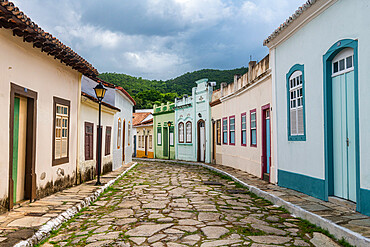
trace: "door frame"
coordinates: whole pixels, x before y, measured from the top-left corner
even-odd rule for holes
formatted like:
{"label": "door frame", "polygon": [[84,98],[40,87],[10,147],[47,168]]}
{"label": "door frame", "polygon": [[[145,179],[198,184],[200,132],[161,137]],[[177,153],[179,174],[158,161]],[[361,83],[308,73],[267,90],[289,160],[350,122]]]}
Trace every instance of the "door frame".
{"label": "door frame", "polygon": [[10,89],[10,110],[9,133],[9,189],[8,187],[9,210],[13,208],[14,205],[13,200],[14,196],[13,188],[14,182],[12,178],[13,172],[13,159],[14,127],[14,100],[17,95],[22,96],[27,98],[27,118],[26,141],[26,164],[25,171],[26,169],[25,184],[25,193],[24,198],[32,201],[36,199],[36,179],[35,168],[36,146],[36,130],[37,108],[37,101],[38,93],[34,91],[15,84],[10,82],[11,91]]}
{"label": "door frame", "polygon": [[343,39],[333,44],[323,57],[323,71],[324,79],[323,77],[324,101],[324,121],[325,165],[325,198],[327,201],[329,196],[334,195],[334,178],[333,171],[334,173],[333,156],[333,132],[332,128],[333,124],[332,99],[332,61],[339,52],[346,48],[352,48],[354,51],[353,63],[354,61],[354,74],[355,108],[355,134],[356,138],[355,145],[356,155],[355,153],[356,163],[356,199],[357,205],[356,210],[360,211],[360,172],[359,174],[360,169],[359,124],[358,95],[358,40],[350,39]]}
{"label": "door frame", "polygon": [[198,141],[197,147],[198,151],[197,149],[197,161],[200,162],[202,162],[203,161],[200,161],[200,154],[201,150],[200,143],[200,123],[204,122],[204,142],[205,146],[204,155],[204,160],[203,162],[205,162],[206,158],[206,128],[205,121],[203,119],[199,119],[201,120],[198,120],[197,125],[197,143]]}
{"label": "door frame", "polygon": [[122,133],[122,161],[124,165],[125,161],[125,136],[126,138],[125,132],[126,128],[124,127],[126,127],[125,123],[125,119],[123,120]]}
{"label": "door frame", "polygon": [[[270,110],[270,104],[267,104],[261,107],[261,111],[262,135],[262,146],[261,165],[261,179],[264,179],[264,173],[268,172],[267,171],[267,159],[266,154],[265,156],[267,150],[266,135],[266,120],[265,116],[266,110]],[[271,151],[271,111],[270,114],[270,131],[269,129],[270,135],[270,153]],[[270,175],[271,173],[271,153],[270,155]],[[271,180],[271,176],[269,176],[269,183]]]}

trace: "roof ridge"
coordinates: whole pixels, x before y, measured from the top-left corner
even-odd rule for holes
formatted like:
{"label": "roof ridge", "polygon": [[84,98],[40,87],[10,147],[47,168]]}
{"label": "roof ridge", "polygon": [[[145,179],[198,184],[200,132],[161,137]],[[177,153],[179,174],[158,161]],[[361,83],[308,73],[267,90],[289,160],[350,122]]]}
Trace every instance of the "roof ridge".
{"label": "roof ridge", "polygon": [[318,1],[320,0],[307,0],[302,6],[298,7],[298,8],[289,18],[288,17],[284,23],[280,24],[280,26],[276,29],[273,32],[269,37],[264,40],[263,45],[265,46],[269,43],[276,37],[285,29],[296,19],[304,12]]}

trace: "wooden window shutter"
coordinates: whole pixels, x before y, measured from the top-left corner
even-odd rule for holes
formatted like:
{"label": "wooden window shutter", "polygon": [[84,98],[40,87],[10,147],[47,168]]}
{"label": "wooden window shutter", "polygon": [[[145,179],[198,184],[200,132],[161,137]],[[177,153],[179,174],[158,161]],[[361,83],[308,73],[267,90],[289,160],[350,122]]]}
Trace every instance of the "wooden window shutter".
{"label": "wooden window shutter", "polygon": [[93,158],[93,131],[94,127],[92,126],[95,124],[91,123],[85,122],[85,160],[92,160]]}
{"label": "wooden window shutter", "polygon": [[108,127],[107,125],[106,130],[105,145],[105,155],[109,155],[110,154],[111,140],[111,127]]}

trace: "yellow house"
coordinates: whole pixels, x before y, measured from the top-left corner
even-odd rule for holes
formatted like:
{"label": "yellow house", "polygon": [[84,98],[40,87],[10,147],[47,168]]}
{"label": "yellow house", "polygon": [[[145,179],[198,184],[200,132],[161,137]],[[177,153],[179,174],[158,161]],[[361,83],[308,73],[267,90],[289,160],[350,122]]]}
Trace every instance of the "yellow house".
{"label": "yellow house", "polygon": [[154,141],[153,134],[154,136],[153,127],[153,115],[149,112],[141,113],[134,113],[133,116],[134,139],[134,156],[141,158],[154,158]]}
{"label": "yellow house", "polygon": [[0,183],[0,210],[11,209],[14,204],[27,200],[34,200],[75,184],[76,180],[76,164],[78,157],[78,116],[81,99],[81,80],[82,74],[93,77],[97,76],[97,70],[85,60],[50,34],[45,32],[10,2],[1,0],[0,5],[1,24],[0,33],[0,49],[1,53],[0,64],[0,103],[4,107],[0,107],[0,113],[2,117],[0,121],[0,141],[2,145],[0,151],[0,168],[4,176]]}

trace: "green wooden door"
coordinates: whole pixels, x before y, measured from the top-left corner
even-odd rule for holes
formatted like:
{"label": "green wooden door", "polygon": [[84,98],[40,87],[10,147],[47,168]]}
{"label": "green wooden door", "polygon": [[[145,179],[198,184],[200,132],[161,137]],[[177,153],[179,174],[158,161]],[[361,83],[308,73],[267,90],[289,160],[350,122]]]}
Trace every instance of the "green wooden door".
{"label": "green wooden door", "polygon": [[163,129],[163,155],[164,157],[168,157],[168,150],[169,146],[168,139],[168,129],[169,128],[165,127]]}
{"label": "green wooden door", "polygon": [[17,184],[18,164],[18,152],[19,132],[19,122],[20,98],[16,97],[14,99],[14,119],[13,140],[13,165],[12,170],[13,190],[13,203],[16,203],[17,188]]}

